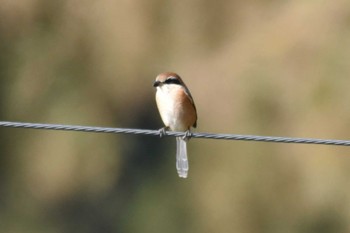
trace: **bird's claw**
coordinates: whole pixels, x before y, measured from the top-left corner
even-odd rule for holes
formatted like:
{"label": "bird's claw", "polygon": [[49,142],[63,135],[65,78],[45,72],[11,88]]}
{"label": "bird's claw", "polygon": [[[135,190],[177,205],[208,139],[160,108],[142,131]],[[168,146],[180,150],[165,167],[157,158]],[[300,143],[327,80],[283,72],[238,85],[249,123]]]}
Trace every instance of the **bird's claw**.
{"label": "bird's claw", "polygon": [[161,139],[165,134],[166,136],[166,131],[167,127],[162,127],[164,128],[159,129],[159,135]]}
{"label": "bird's claw", "polygon": [[182,138],[182,139],[187,141],[187,140],[191,139],[192,135],[191,131],[189,130],[187,130]]}

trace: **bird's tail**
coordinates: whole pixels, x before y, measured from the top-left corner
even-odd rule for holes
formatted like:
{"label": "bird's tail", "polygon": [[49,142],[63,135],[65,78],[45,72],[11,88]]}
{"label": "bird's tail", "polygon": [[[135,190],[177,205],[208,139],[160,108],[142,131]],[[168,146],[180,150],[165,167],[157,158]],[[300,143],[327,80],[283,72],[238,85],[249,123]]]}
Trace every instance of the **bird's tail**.
{"label": "bird's tail", "polygon": [[183,178],[187,178],[189,167],[187,155],[187,140],[182,138],[183,137],[176,137],[177,144],[176,157],[176,166],[178,173],[179,177]]}

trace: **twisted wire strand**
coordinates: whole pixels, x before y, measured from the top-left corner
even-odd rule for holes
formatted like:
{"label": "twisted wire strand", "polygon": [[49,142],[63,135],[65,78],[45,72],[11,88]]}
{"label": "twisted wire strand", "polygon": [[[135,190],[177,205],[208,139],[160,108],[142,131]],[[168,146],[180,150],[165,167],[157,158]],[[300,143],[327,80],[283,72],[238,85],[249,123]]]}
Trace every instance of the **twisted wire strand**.
{"label": "twisted wire strand", "polygon": [[[85,132],[104,133],[127,134],[145,135],[162,136],[185,136],[185,132],[175,132],[167,131],[163,134],[160,130],[136,129],[126,128],[93,127],[89,126],[52,124],[32,123],[16,122],[0,121],[0,127],[27,128],[33,129],[50,130],[73,131]],[[310,144],[328,145],[345,146],[350,146],[350,140],[319,139],[311,138],[280,137],[268,136],[247,135],[229,134],[200,133],[191,133],[192,138],[218,139],[229,140],[252,141],[263,142],[287,143]]]}

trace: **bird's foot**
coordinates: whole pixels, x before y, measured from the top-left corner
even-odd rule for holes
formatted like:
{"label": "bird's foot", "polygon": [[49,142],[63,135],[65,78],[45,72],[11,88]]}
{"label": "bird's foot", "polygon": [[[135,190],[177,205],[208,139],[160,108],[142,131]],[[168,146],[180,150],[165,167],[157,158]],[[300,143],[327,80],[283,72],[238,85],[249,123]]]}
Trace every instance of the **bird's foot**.
{"label": "bird's foot", "polygon": [[189,141],[187,140],[191,139],[192,135],[191,131],[189,130],[187,130],[182,138],[184,140]]}
{"label": "bird's foot", "polygon": [[164,128],[159,129],[159,134],[160,138],[161,138],[166,135],[166,129],[167,131],[168,127],[162,127]]}

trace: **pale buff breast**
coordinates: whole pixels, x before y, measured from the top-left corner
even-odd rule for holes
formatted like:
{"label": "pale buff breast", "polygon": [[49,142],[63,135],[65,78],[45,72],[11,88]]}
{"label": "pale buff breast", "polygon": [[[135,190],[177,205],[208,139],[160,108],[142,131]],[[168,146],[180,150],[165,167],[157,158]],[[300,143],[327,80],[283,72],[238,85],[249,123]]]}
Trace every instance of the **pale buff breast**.
{"label": "pale buff breast", "polygon": [[176,85],[164,85],[164,86],[157,88],[156,98],[158,107],[160,111],[160,114],[164,124],[174,131],[185,131],[195,124],[197,118],[195,109],[192,103],[189,98],[184,91],[182,86]]}

